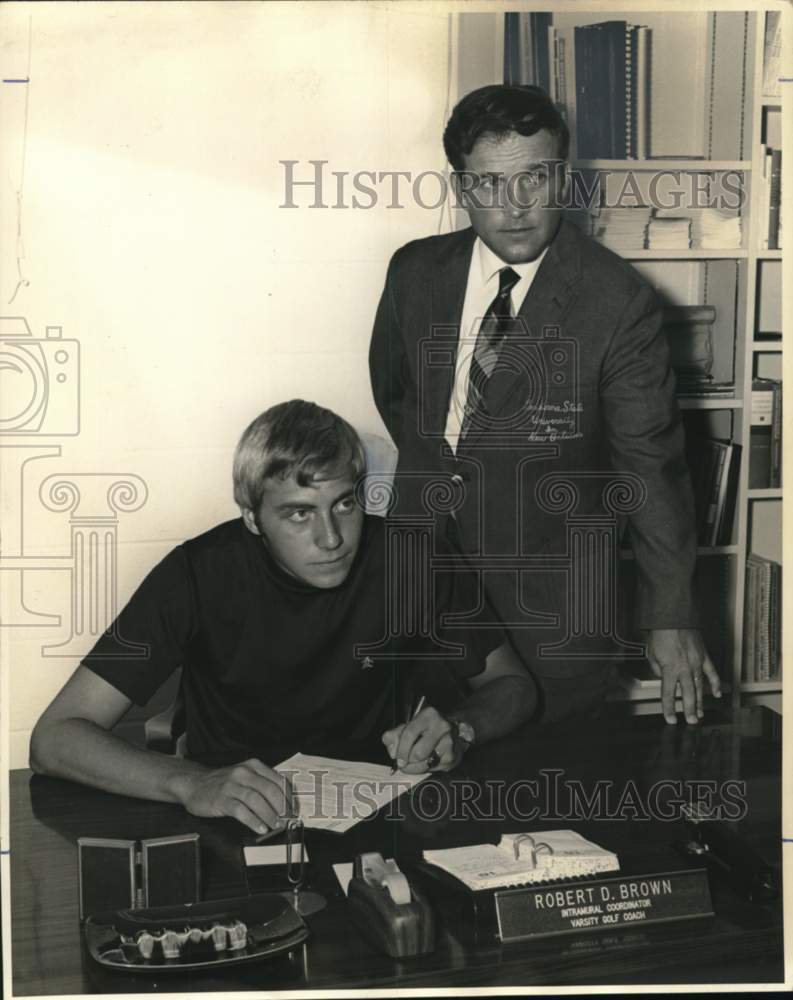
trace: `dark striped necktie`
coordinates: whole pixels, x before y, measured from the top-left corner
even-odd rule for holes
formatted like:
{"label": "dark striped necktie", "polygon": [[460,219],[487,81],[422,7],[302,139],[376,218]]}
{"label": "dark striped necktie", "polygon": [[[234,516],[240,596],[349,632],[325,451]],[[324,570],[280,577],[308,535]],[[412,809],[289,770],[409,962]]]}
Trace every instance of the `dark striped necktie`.
{"label": "dark striped necktie", "polygon": [[511,300],[511,291],[521,277],[510,267],[503,267],[499,273],[499,289],[482,320],[475,344],[470,368],[464,416],[460,433],[460,441],[464,438],[477,414],[487,414],[485,395],[487,383],[495,368],[501,348],[511,325],[510,320],[514,317]]}

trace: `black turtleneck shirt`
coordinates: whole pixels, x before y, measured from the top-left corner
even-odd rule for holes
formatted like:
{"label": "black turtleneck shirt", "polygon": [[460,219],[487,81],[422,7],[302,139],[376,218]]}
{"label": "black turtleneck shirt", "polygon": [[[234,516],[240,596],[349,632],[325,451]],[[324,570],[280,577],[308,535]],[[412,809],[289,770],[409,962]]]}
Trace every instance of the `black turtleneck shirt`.
{"label": "black turtleneck shirt", "polygon": [[[344,583],[331,589],[316,588],[292,578],[273,561],[260,537],[249,532],[241,519],[227,522],[176,547],[152,570],[83,663],[135,703],[143,706],[174,669],[183,666],[182,687],[186,707],[187,757],[217,766],[255,757],[272,766],[298,751],[329,756],[386,761],[380,735],[404,720],[409,703],[423,692],[434,705],[456,687],[457,679],[481,672],[489,653],[504,640],[498,627],[470,629],[443,626],[443,615],[475,611],[480,605],[475,576],[461,568],[435,574],[433,618],[435,639],[418,636],[390,641],[386,651],[365,655],[357,646],[380,643],[386,636],[387,603],[404,580],[387,581],[385,521],[367,515],[356,558]],[[463,646],[463,656],[439,655],[438,640]]]}

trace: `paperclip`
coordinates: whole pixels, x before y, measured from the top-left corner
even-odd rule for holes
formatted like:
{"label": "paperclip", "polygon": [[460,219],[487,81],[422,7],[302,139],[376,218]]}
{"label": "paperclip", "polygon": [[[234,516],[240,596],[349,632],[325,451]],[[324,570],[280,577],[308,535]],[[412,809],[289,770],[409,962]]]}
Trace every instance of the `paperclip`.
{"label": "paperclip", "polygon": [[[303,821],[298,818],[287,821],[286,829],[287,871],[287,882],[293,889],[282,894],[289,899],[292,905],[298,913],[305,916],[317,912],[325,907],[327,902],[324,896],[318,893],[302,890],[305,872],[305,830]],[[295,862],[293,856],[293,848],[299,844],[299,861]]]}
{"label": "paperclip", "polygon": [[[304,878],[305,862],[305,847],[304,824],[300,818],[288,820],[286,828],[287,874],[287,881],[293,888],[294,893],[297,894]],[[293,847],[299,843],[299,860],[296,865],[293,856]],[[295,878],[295,868],[297,868],[297,878]]]}

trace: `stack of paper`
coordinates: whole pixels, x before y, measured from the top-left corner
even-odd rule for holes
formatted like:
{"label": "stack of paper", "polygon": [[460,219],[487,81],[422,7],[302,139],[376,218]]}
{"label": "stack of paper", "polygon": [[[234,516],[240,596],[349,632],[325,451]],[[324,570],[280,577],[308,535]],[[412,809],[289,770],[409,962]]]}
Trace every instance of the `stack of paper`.
{"label": "stack of paper", "polygon": [[650,208],[636,208],[604,208],[592,221],[594,236],[607,247],[618,251],[644,249],[647,229],[650,218]]}
{"label": "stack of paper", "polygon": [[670,249],[668,250],[689,249],[691,242],[690,238],[691,220],[685,217],[656,217],[651,220],[648,227],[648,248],[659,250]]}
{"label": "stack of paper", "polygon": [[739,213],[713,208],[705,208],[691,211],[691,234],[693,247],[697,249],[715,249],[720,250],[737,249],[741,248],[742,238],[741,219]]}
{"label": "stack of paper", "polygon": [[531,834],[537,849],[533,859],[525,834],[505,834],[498,845],[488,844],[457,848],[423,851],[424,860],[446,871],[472,890],[479,890],[541,883],[611,871],[619,870],[619,861],[614,853],[607,851],[571,830],[561,830]]}

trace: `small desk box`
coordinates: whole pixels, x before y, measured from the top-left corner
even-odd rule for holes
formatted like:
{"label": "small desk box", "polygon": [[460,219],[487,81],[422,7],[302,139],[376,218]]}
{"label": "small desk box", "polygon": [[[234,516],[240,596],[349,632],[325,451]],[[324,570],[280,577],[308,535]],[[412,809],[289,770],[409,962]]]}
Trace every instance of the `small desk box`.
{"label": "small desk box", "polygon": [[198,902],[200,898],[200,874],[199,835],[194,833],[138,841],[100,838],[78,838],[80,919],[109,910],[132,909]]}

